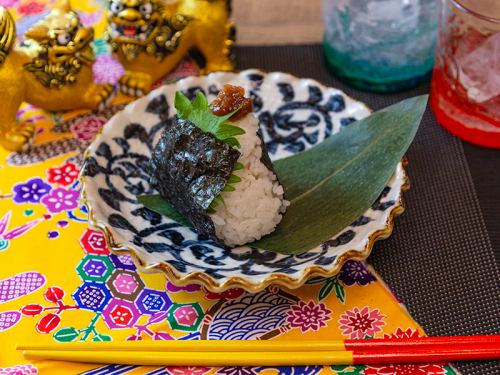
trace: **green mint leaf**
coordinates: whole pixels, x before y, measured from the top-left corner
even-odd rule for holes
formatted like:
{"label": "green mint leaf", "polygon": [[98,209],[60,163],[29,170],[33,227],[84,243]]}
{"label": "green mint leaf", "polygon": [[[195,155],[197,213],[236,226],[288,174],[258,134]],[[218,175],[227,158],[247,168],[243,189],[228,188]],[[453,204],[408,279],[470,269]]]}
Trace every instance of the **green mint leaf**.
{"label": "green mint leaf", "polygon": [[233,147],[242,147],[235,136],[246,134],[244,130],[228,122],[229,118],[240,109],[235,110],[223,116],[216,116],[211,110],[207,99],[201,91],[197,91],[195,98],[192,102],[181,92],[177,90],[174,103],[177,110],[177,115],[182,118],[190,121],[203,131],[212,134],[218,139]]}
{"label": "green mint leaf", "polygon": [[216,212],[217,205],[218,205],[216,201],[216,199],[214,199],[209,206],[207,210],[207,213],[211,214]]}
{"label": "green mint leaf", "polygon": [[174,105],[177,110],[177,114],[182,118],[187,119],[188,115],[189,116],[193,109],[191,103],[187,97],[180,91],[177,91],[175,95]]}
{"label": "green mint leaf", "polygon": [[228,184],[224,187],[223,191],[227,192],[231,192],[236,190],[232,185]]}
{"label": "green mint leaf", "polygon": [[237,140],[236,138],[228,138],[222,141],[226,142],[225,143],[233,147],[240,148],[241,146],[241,145]]}
{"label": "green mint leaf", "polygon": [[231,174],[227,182],[230,183],[237,183],[241,181],[241,178],[239,176],[232,174]]}
{"label": "green mint leaf", "polygon": [[245,134],[245,132],[242,128],[232,125],[228,123],[222,123],[216,131],[215,134],[218,138],[223,140],[224,139],[230,138],[235,136]]}
{"label": "green mint leaf", "polygon": [[204,94],[200,91],[197,91],[196,94],[194,101],[193,100],[192,104],[195,109],[204,110],[207,106],[208,108],[208,103],[207,99]]}

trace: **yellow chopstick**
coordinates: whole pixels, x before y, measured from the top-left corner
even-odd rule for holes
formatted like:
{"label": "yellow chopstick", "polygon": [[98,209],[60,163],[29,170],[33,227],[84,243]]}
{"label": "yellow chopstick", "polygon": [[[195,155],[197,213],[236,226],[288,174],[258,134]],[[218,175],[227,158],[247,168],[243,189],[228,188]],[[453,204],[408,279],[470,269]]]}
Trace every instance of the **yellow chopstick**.
{"label": "yellow chopstick", "polygon": [[212,367],[225,366],[276,366],[319,365],[349,365],[353,363],[353,352],[345,351],[295,352],[208,352],[135,352],[135,353],[119,351],[112,352],[78,351],[24,350],[23,355],[29,359],[39,359],[89,363],[164,366],[208,366]]}
{"label": "yellow chopstick", "polygon": [[344,340],[318,340],[296,341],[240,340],[223,341],[211,340],[179,340],[175,341],[149,341],[133,342],[129,341],[121,342],[109,342],[89,343],[83,342],[52,344],[38,343],[17,344],[17,350],[33,350],[88,351],[98,350],[107,351],[140,351],[145,352],[149,351],[180,352],[184,351],[189,352],[286,352],[319,351],[342,351],[346,350]]}
{"label": "yellow chopstick", "polygon": [[401,350],[410,350],[436,348],[478,348],[493,347],[500,348],[500,335],[488,335],[484,336],[420,337],[422,338],[396,340],[392,339],[348,340],[282,340],[196,340],[142,341],[107,342],[91,343],[84,342],[62,343],[26,343],[17,345],[17,350],[91,351],[105,351],[109,352],[122,351],[145,352],[149,351],[156,352],[309,352],[332,351],[377,351],[390,349]]}
{"label": "yellow chopstick", "polygon": [[39,359],[91,363],[168,366],[293,366],[302,365],[334,365],[408,363],[445,363],[453,361],[500,359],[500,347],[496,346],[472,348],[463,347],[453,348],[447,347],[438,349],[404,350],[391,349],[383,351],[360,352],[352,351],[273,352],[141,352],[119,351],[108,352],[98,351],[69,351],[27,350],[22,353],[27,359]]}
{"label": "yellow chopstick", "polygon": [[102,343],[19,344],[16,349],[23,350],[23,355],[32,359],[43,359],[92,363],[109,363],[133,365],[184,366],[258,366],[332,365],[407,363],[444,363],[452,361],[500,359],[500,335],[483,336],[428,337],[404,340],[382,339],[360,340],[306,341],[220,341],[212,340],[129,342]]}

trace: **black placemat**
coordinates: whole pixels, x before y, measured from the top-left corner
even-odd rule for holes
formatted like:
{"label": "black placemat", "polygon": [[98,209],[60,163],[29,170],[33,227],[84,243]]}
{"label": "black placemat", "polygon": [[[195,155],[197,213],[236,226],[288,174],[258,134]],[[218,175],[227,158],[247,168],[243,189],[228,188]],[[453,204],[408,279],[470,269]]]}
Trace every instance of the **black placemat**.
{"label": "black placemat", "polygon": [[480,203],[481,209],[494,250],[497,264],[500,264],[500,150],[483,148],[463,142],[464,150]]}
{"label": "black placemat", "polygon": [[[498,271],[489,237],[483,218],[461,142],[444,131],[437,123],[428,108],[416,138],[407,155],[410,161],[408,169],[412,187],[405,197],[408,207],[406,213],[397,220],[393,235],[387,240],[377,243],[369,260],[406,306],[411,314],[430,335],[459,335],[499,333],[500,328]],[[353,97],[366,103],[376,110],[408,97],[428,92],[428,83],[402,93],[383,95],[363,92],[347,87],[332,76],[324,66],[321,45],[303,46],[244,47],[237,50],[238,69],[259,68],[269,71],[280,70],[303,77],[314,78],[325,84],[340,88]],[[500,362],[469,362],[456,365],[465,374],[500,374]]]}

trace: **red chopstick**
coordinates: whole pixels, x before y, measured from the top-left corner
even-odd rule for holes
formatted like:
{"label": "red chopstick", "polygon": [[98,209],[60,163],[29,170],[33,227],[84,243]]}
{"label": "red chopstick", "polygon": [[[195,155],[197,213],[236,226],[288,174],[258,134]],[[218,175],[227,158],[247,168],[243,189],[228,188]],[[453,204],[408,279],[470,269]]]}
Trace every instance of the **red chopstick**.
{"label": "red chopstick", "polygon": [[500,347],[494,348],[478,348],[460,349],[447,348],[446,350],[441,347],[435,349],[431,348],[420,350],[387,350],[367,352],[363,352],[353,351],[353,364],[382,364],[427,363],[445,363],[458,361],[495,360],[500,359]]}
{"label": "red chopstick", "polygon": [[459,347],[471,348],[496,347],[500,347],[500,335],[484,335],[480,336],[459,336],[437,337],[396,338],[384,339],[375,339],[345,340],[344,343],[345,350],[358,351],[388,350],[391,349],[416,349],[414,350],[429,348],[449,348],[451,349]]}

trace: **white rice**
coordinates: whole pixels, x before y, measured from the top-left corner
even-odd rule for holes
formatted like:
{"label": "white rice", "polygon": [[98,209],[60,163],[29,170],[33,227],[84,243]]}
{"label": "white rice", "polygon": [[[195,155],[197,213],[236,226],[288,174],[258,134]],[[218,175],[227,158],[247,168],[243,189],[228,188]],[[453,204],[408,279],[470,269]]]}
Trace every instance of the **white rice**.
{"label": "white rice", "polygon": [[210,215],[214,223],[217,237],[229,246],[242,245],[257,240],[273,231],[281,220],[289,202],[283,199],[284,191],[273,172],[268,170],[266,166],[260,160],[262,152],[261,141],[257,134],[259,124],[257,119],[252,113],[233,123],[244,129],[246,133],[237,137],[241,145],[240,151],[241,155],[238,161],[243,164],[244,169],[232,172],[243,180],[231,185],[237,190],[230,192],[222,192],[224,203],[217,201],[216,212]]}

